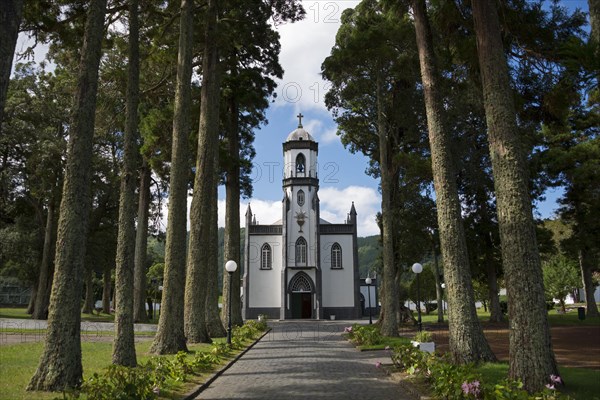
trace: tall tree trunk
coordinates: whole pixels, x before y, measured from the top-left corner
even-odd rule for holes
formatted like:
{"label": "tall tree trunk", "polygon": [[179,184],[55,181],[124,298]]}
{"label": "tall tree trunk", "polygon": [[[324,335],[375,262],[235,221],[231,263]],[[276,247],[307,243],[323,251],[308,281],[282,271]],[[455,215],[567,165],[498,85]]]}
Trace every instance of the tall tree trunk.
{"label": "tall tree trunk", "polygon": [[[163,287],[162,308],[157,335],[152,346],[151,352],[161,354],[174,353],[187,350],[184,328],[184,299],[186,260],[186,253],[187,187],[189,150],[188,145],[189,123],[188,117],[191,103],[190,88],[192,69],[193,15],[193,0],[182,0],[181,5],[180,28],[177,74],[177,81],[174,112],[170,188],[165,257],[165,265]],[[199,341],[208,341],[207,337]]]}
{"label": "tall tree trunk", "polygon": [[223,285],[222,289],[223,297],[222,319],[226,324],[228,321],[229,309],[229,289],[230,279],[232,280],[231,285],[232,292],[231,297],[231,316],[233,325],[242,325],[243,321],[241,313],[240,288],[241,265],[240,254],[240,212],[239,208],[240,192],[240,157],[239,159],[238,109],[235,98],[232,96],[229,100],[229,119],[227,148],[227,152],[229,156],[226,168],[226,184],[225,182],[226,196],[225,230],[224,235],[224,262],[231,260],[235,261],[239,267],[230,277],[229,273],[223,273]]}
{"label": "tall tree trunk", "polygon": [[218,187],[218,160],[219,151],[214,151],[214,183],[211,188],[212,193],[211,197],[212,213],[211,211],[210,240],[207,251],[209,252],[210,260],[207,265],[206,324],[210,337],[222,337],[226,335],[224,327],[224,321],[221,320],[218,304],[219,297],[218,274],[218,269],[225,267],[218,265]]}
{"label": "tall tree trunk", "polygon": [[490,317],[489,322],[502,322],[504,319],[500,305],[497,274],[497,270],[494,258],[493,250],[494,248],[490,232],[486,239],[485,258],[488,288],[489,292],[488,295],[489,299]]}
{"label": "tall tree trunk", "polygon": [[[26,312],[28,314],[33,314],[37,297],[38,297],[38,291],[37,286],[38,288],[39,283],[34,283],[31,287],[31,293]],[[39,281],[39,276],[38,279]]]}
{"label": "tall tree trunk", "polygon": [[23,4],[24,0],[4,0],[0,9],[0,135],[2,132],[2,124],[4,117],[4,112],[5,104],[12,65],[19,29],[22,17]]}
{"label": "tall tree trunk", "polygon": [[27,388],[29,390],[50,390],[54,391],[79,386],[82,380],[81,346],[80,335],[80,303],[82,287],[82,280],[90,205],[90,184],[93,135],[94,131],[98,70],[101,54],[106,0],[90,0],[80,61],[78,83],[75,96],[73,115],[69,138],[67,159],[58,227],[53,287],[50,301],[48,325],[44,349],[38,367]]}
{"label": "tall tree trunk", "polygon": [[124,138],[123,166],[121,173],[121,182],[119,212],[119,225],[117,246],[115,287],[116,291],[115,338],[114,337],[112,360],[113,364],[135,367],[137,363],[134,342],[134,315],[133,301],[135,253],[136,238],[135,225],[136,210],[135,205],[135,194],[139,151],[137,143],[138,139],[139,70],[139,4],[138,0],[129,0],[129,19],[128,74],[126,108],[126,126]]}
{"label": "tall tree trunk", "polygon": [[82,307],[81,312],[85,314],[93,314],[94,304],[93,276],[94,272],[91,263],[90,265],[86,265],[84,273],[85,291],[84,301]]}
{"label": "tall tree trunk", "polygon": [[392,190],[394,184],[393,177],[389,135],[385,120],[385,114],[383,102],[383,78],[378,70],[377,77],[377,119],[379,140],[380,158],[380,167],[382,202],[382,225],[383,279],[383,291],[382,306],[385,311],[385,317],[381,322],[381,333],[386,336],[398,336],[398,309],[399,305],[398,288],[396,281],[396,265],[394,261],[394,242],[392,210]]}
{"label": "tall tree trunk", "polygon": [[579,250],[579,262],[582,279],[587,311],[587,317],[598,317],[599,315],[598,308],[594,296],[595,289],[592,276],[593,264],[590,259],[589,250],[584,248]]}
{"label": "tall tree trunk", "polygon": [[479,61],[482,81],[490,150],[495,187],[503,262],[508,296],[509,330],[509,377],[522,380],[525,390],[533,392],[543,389],[550,375],[558,373],[551,342],[545,300],[542,274],[528,188],[528,176],[526,159],[517,132],[515,110],[507,66],[500,34],[500,27],[495,1],[481,0],[472,3]]}
{"label": "tall tree trunk", "polygon": [[193,197],[190,212],[190,234],[188,250],[188,260],[185,293],[185,330],[188,341],[193,342],[205,342],[209,340],[205,317],[209,264],[212,259],[210,252],[206,247],[213,243],[211,236],[213,232],[210,227],[213,221],[212,214],[214,209],[213,204],[213,186],[217,184],[215,178],[214,153],[219,150],[217,146],[219,122],[219,85],[217,47],[217,26],[216,22],[217,12],[217,0],[208,0],[206,16],[202,73],[201,103],[196,166]]}
{"label": "tall tree trunk", "polygon": [[143,323],[148,321],[148,316],[145,305],[146,293],[146,274],[148,227],[148,222],[150,202],[150,194],[151,170],[145,158],[142,160],[142,167],[140,173],[140,182],[139,189],[136,237],[136,243],[134,265],[134,321]]}
{"label": "tall tree trunk", "polygon": [[47,319],[47,312],[49,296],[49,289],[48,285],[50,273],[50,261],[52,249],[52,240],[54,228],[54,202],[51,197],[48,204],[43,251],[37,290],[37,294],[32,319]]}
{"label": "tall tree trunk", "polygon": [[445,129],[443,121],[443,107],[438,88],[438,75],[433,47],[432,33],[428,22],[424,0],[412,0],[415,23],[416,40],[418,49],[426,109],[436,200],[441,253],[443,257],[448,303],[449,339],[450,352],[455,361],[462,363],[481,361],[494,361],[495,357],[488,344],[477,316],[473,291],[464,230],[453,162],[452,158],[449,131]]}
{"label": "tall tree trunk", "polygon": [[103,283],[102,306],[102,312],[106,314],[111,314],[111,283],[112,279],[111,274],[111,269],[108,265],[104,268],[103,275]]}
{"label": "tall tree trunk", "polygon": [[441,286],[442,283],[440,278],[441,272],[439,266],[437,251],[435,243],[435,239],[432,234],[431,240],[432,238],[432,250],[434,261],[434,270],[436,289],[437,313],[438,319],[437,317],[438,322],[444,322],[443,309],[443,300],[444,302],[443,293],[443,289]]}

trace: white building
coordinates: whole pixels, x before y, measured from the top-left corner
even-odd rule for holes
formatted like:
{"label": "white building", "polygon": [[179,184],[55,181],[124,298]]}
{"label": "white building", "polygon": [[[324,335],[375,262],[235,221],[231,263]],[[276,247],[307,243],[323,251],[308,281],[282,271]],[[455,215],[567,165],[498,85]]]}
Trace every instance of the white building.
{"label": "white building", "polygon": [[[299,127],[290,134],[283,146],[284,163],[282,217],[270,225],[257,224],[249,204],[246,215],[244,275],[243,284],[243,318],[248,319],[256,318],[260,313],[274,319],[293,319],[297,318],[316,319],[330,318],[347,319],[359,318],[362,312],[360,299],[357,242],[357,222],[354,204],[349,205],[349,213],[345,222],[336,225],[320,218],[318,191],[319,187],[317,155],[318,145],[309,133],[301,127],[301,113]],[[273,216],[271,220],[277,220],[278,216]]]}

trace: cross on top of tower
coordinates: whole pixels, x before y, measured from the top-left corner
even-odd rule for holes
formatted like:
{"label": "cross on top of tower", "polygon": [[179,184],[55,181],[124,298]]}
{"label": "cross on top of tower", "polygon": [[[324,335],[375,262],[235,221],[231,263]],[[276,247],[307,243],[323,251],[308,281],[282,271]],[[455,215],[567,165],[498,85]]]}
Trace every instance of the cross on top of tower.
{"label": "cross on top of tower", "polygon": [[299,120],[298,128],[302,128],[303,127],[302,124],[302,118],[305,116],[301,113],[300,112],[297,116]]}

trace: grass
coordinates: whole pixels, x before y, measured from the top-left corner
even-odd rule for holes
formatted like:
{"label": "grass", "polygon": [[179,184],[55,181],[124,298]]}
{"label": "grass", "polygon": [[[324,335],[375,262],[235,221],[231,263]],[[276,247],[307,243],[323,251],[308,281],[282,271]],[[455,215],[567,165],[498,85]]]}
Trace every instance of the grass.
{"label": "grass", "polygon": [[[550,326],[600,326],[600,317],[596,318],[587,318],[583,320],[579,320],[578,317],[577,307],[584,305],[582,304],[574,304],[567,307],[567,313],[563,314],[558,314],[556,307],[548,312],[548,319]],[[438,324],[437,319],[437,310],[430,313],[429,315],[422,313],[422,321],[424,325],[429,324]],[[485,324],[488,322],[490,314],[488,310],[487,312],[482,308],[478,308],[477,312],[479,320]],[[444,324],[447,324],[447,314],[444,314]],[[415,319],[416,317],[416,313],[414,313]]]}
{"label": "grass", "polygon": [[[31,315],[26,313],[26,308],[0,307],[0,318],[25,319],[31,319]],[[114,322],[114,314],[106,314],[102,313],[98,314],[89,314],[81,313],[81,321],[94,322]]]}
{"label": "grass", "polygon": [[[577,368],[559,367],[559,371],[561,376],[566,383],[565,387],[560,392],[569,395],[575,399],[596,400],[600,400],[600,370]],[[484,382],[500,382],[508,376],[508,363],[487,363],[477,367],[477,371],[481,373]]]}
{"label": "grass", "polygon": [[[11,345],[0,346],[0,399],[12,400],[27,399],[53,399],[61,397],[60,393],[28,392],[25,389],[37,366],[39,358],[43,350],[43,342],[23,343]],[[95,372],[100,373],[106,367],[111,364],[112,350],[112,342],[82,342],[82,358],[84,373],[84,378],[91,376]],[[196,376],[193,380],[177,387],[173,392],[160,393],[167,398],[181,398],[181,395],[200,383],[205,378]],[[136,350],[138,363],[147,361],[151,356],[148,352],[152,341],[136,342]],[[194,352],[210,350],[210,345],[204,344],[187,345],[189,350]],[[222,338],[214,341],[224,341]]]}

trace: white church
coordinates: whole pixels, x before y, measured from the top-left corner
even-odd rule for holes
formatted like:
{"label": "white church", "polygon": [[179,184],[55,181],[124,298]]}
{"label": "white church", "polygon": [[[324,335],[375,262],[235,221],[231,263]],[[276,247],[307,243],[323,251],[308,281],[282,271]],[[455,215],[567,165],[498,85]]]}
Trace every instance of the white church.
{"label": "white church", "polygon": [[243,281],[243,319],[255,319],[261,313],[273,319],[351,319],[360,318],[362,314],[357,244],[357,216],[353,202],[350,206],[346,222],[334,224],[320,218],[318,166],[317,160],[318,144],[302,126],[302,114],[298,114],[299,124],[297,129],[290,133],[283,145],[284,160],[282,214],[280,219],[269,225],[258,224],[249,204],[246,213],[244,274]]}

